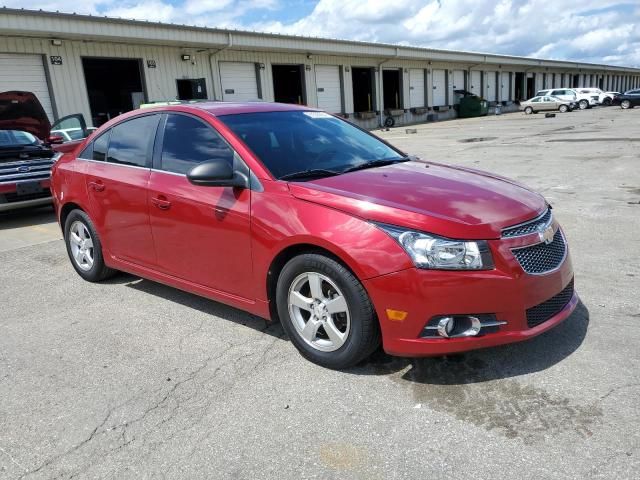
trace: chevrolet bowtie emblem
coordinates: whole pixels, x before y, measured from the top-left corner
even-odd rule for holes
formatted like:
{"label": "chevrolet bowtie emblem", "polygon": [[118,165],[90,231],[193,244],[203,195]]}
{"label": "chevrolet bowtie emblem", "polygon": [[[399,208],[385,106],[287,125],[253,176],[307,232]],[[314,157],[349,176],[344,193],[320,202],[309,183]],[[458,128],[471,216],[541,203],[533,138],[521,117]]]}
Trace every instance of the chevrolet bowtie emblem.
{"label": "chevrolet bowtie emblem", "polygon": [[545,227],[541,226],[538,230],[538,234],[540,241],[546,244],[550,244],[553,241],[554,237],[554,232],[553,227],[550,225]]}

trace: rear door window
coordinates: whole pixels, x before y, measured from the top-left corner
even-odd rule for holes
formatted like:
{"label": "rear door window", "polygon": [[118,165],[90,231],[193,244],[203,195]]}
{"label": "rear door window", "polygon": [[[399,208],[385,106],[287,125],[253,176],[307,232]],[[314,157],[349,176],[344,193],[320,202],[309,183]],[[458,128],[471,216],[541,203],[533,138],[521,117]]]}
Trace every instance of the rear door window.
{"label": "rear door window", "polygon": [[105,161],[106,159],[108,147],[109,143],[110,131],[107,131],[95,140],[92,143],[81,155],[82,158],[92,159],[96,161]]}
{"label": "rear door window", "polygon": [[[159,115],[146,115],[120,123],[112,128],[108,148],[107,161],[111,163],[141,167],[150,167],[153,146],[159,119]],[[94,147],[94,157],[95,155],[95,145]]]}
{"label": "rear door window", "polygon": [[202,121],[187,115],[169,114],[167,120],[164,131],[164,137],[160,162],[160,169],[164,171],[182,174],[188,173],[194,166],[207,161],[222,159],[233,166],[234,152],[226,142],[213,128]]}

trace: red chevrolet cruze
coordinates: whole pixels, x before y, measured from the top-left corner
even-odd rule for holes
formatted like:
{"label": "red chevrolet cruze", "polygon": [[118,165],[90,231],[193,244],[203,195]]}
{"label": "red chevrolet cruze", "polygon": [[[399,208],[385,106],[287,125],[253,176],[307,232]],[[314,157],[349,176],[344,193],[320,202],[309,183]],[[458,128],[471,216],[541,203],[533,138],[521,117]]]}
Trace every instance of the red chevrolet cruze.
{"label": "red chevrolet cruze", "polygon": [[66,154],[53,166],[52,189],[70,260],[76,271],[86,280],[99,281],[120,270],[192,292],[272,320],[279,319],[295,346],[310,360],[331,368],[346,368],[369,356],[381,343],[389,354],[405,356],[433,356],[508,343],[533,337],[562,322],[578,304],[566,239],[543,197],[514,182],[491,174],[413,159],[387,143],[341,119],[307,107],[262,103],[202,103],[138,110],[112,119],[73,152]]}

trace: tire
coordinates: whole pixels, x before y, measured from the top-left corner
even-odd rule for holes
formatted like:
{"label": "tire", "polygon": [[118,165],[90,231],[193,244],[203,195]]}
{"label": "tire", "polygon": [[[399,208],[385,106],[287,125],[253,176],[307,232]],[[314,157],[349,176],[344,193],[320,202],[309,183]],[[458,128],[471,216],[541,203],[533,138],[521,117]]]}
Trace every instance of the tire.
{"label": "tire", "polygon": [[69,257],[72,265],[78,274],[84,279],[91,282],[97,282],[113,276],[117,271],[105,266],[100,239],[93,223],[89,217],[84,211],[76,209],[69,213],[66,219],[64,227],[64,238],[67,251]]}
{"label": "tire", "polygon": [[589,103],[588,101],[583,99],[584,100],[580,100],[578,105],[579,105],[580,110],[584,110],[588,108],[589,108]]}
{"label": "tire", "polygon": [[524,111],[525,114],[529,115],[533,113],[534,113],[532,107],[529,107],[529,106],[525,108]]}
{"label": "tire", "polygon": [[385,127],[390,128],[394,126],[395,124],[395,119],[392,117],[390,116],[385,119],[384,124]]}
{"label": "tire", "polygon": [[632,108],[631,102],[628,100],[623,100],[621,103],[621,108],[624,109],[628,109]]}
{"label": "tire", "polygon": [[611,106],[612,100],[611,98],[607,97],[606,96],[603,100],[602,105],[605,106]]}
{"label": "tire", "polygon": [[276,296],[278,314],[283,327],[293,344],[305,358],[321,366],[332,369],[342,369],[351,367],[369,356],[380,345],[380,330],[375,312],[368,295],[360,281],[346,268],[336,261],[323,255],[310,253],[300,255],[292,259],[285,265],[278,278]]}
{"label": "tire", "polygon": [[566,105],[560,105],[559,107],[559,111],[562,113],[566,113],[569,109],[568,108]]}

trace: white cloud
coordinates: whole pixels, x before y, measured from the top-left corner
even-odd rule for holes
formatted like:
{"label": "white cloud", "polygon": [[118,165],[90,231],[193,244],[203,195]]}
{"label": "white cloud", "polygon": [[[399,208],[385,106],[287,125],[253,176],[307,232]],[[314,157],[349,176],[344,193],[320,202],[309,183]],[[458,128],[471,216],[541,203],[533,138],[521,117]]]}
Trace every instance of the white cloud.
{"label": "white cloud", "polygon": [[[309,15],[287,22],[259,18],[290,18],[299,2],[290,0],[87,0],[83,2],[56,0],[50,1],[36,0],[29,8],[97,14],[158,21],[257,30],[281,33],[415,45],[446,49],[465,50],[628,65],[640,66],[640,7],[635,0],[500,0],[319,0]],[[23,7],[23,0],[0,0],[8,6]]]}

